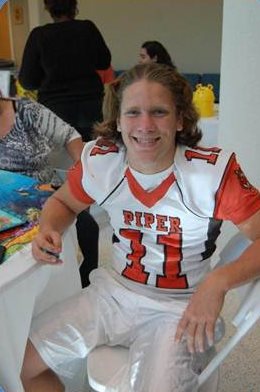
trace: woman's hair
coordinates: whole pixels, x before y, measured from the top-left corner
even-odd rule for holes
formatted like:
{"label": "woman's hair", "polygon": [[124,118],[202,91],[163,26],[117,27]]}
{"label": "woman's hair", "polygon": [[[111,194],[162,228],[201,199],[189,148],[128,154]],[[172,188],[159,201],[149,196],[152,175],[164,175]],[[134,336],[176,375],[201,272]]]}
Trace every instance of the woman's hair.
{"label": "woman's hair", "polygon": [[45,7],[50,14],[52,18],[58,18],[62,16],[66,16],[70,18],[70,19],[74,19],[78,11],[77,8],[77,0],[44,0],[44,3]]}
{"label": "woman's hair", "polygon": [[95,125],[94,130],[94,137],[100,136],[115,141],[122,141],[121,133],[117,131],[117,122],[120,116],[121,105],[124,92],[129,86],[138,81],[145,80],[158,83],[165,87],[172,95],[176,109],[177,115],[181,115],[183,120],[183,130],[176,133],[176,143],[186,145],[193,148],[203,136],[197,125],[198,115],[192,102],[193,92],[191,87],[184,77],[171,67],[165,65],[154,63],[148,63],[146,64],[139,64],[122,74],[111,84],[107,85],[103,105],[103,113],[104,121]]}
{"label": "woman's hair", "polygon": [[161,64],[165,64],[169,66],[176,67],[170,56],[168,52],[165,48],[160,42],[156,41],[147,41],[143,43],[141,47],[145,49],[146,49],[147,53],[151,59],[152,58],[157,57],[157,61],[156,62]]}

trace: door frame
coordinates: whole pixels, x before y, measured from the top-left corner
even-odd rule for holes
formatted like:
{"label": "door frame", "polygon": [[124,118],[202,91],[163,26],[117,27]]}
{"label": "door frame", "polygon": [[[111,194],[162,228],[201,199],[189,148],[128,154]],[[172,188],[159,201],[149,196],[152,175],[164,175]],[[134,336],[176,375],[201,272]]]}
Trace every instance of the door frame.
{"label": "door frame", "polygon": [[[11,13],[9,1],[7,1],[3,6],[1,9],[1,10],[5,8],[6,6],[6,12],[5,23],[8,28],[7,36],[8,38],[8,49],[10,53],[10,58],[7,59],[14,60],[14,54],[13,37],[11,25]],[[0,57],[2,57],[1,55]]]}

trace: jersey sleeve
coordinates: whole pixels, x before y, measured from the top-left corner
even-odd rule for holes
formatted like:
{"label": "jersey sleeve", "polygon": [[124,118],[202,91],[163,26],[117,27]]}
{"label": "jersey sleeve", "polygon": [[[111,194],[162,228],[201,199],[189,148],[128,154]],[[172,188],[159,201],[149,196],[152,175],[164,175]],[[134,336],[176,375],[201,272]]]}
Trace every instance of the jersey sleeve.
{"label": "jersey sleeve", "polygon": [[215,219],[230,220],[236,225],[241,223],[252,216],[255,213],[260,210],[260,194],[258,190],[250,184],[237,161],[234,153],[227,166],[218,190],[216,194],[216,201],[214,215]]}
{"label": "jersey sleeve", "polygon": [[69,187],[74,197],[79,201],[88,204],[93,204],[95,201],[87,194],[82,185],[82,178],[83,174],[82,165],[81,161],[79,161],[69,169],[67,177]]}

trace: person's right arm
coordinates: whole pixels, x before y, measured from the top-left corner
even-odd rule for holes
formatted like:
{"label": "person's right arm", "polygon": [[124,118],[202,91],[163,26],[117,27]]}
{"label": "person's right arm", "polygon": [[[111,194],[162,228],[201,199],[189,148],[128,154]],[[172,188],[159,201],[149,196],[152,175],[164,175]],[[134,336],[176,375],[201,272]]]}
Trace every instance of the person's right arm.
{"label": "person's right arm", "polygon": [[46,253],[46,250],[53,253],[58,254],[62,251],[62,242],[61,238],[64,231],[72,224],[75,219],[76,215],[88,207],[88,205],[77,200],[71,192],[67,181],[63,186],[48,199],[44,206],[41,214],[39,232],[32,243],[32,250],[34,258],[39,262],[48,263],[55,263],[60,262],[59,258]]}

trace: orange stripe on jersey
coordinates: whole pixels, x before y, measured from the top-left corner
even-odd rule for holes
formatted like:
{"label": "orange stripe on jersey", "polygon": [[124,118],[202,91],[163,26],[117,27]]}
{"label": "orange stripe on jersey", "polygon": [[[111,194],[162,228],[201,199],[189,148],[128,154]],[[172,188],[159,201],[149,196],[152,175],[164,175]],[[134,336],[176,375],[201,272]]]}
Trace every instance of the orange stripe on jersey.
{"label": "orange stripe on jersey", "polygon": [[86,193],[82,186],[82,180],[83,174],[82,165],[80,161],[79,161],[69,169],[67,177],[69,185],[69,187],[74,197],[81,202],[88,204],[93,204],[94,200]]}
{"label": "orange stripe on jersey", "polygon": [[216,201],[214,214],[214,218],[224,220],[230,220],[235,224],[239,224],[249,218],[260,209],[260,192],[250,184],[236,160],[235,153],[231,157],[224,174],[219,188],[216,194]]}
{"label": "orange stripe on jersey", "polygon": [[135,197],[139,201],[146,206],[150,208],[156,204],[167,192],[170,187],[174,182],[175,181],[175,177],[173,173],[172,173],[156,188],[152,191],[149,192],[143,189],[139,183],[136,180],[129,169],[128,167],[125,174],[128,181],[129,187],[132,193]]}

